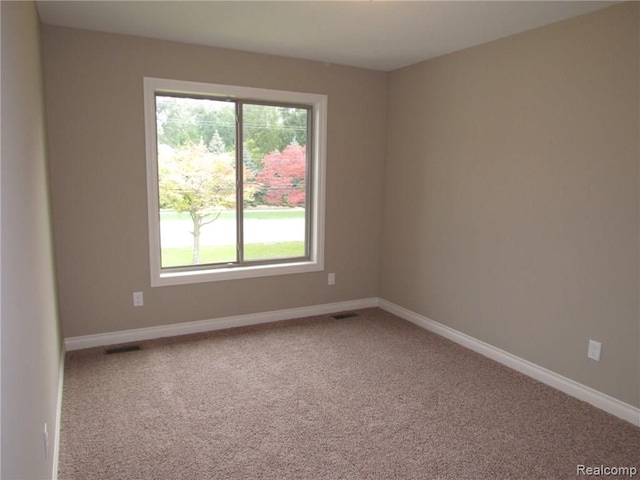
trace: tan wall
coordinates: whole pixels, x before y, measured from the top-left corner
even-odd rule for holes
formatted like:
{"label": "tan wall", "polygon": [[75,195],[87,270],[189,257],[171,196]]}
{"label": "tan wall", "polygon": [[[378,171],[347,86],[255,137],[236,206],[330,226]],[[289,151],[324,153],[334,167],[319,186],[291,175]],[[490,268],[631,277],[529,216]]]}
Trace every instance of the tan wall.
{"label": "tan wall", "polygon": [[[52,198],[61,320],[65,337],[99,333],[374,297],[378,293],[386,103],[387,74],[307,61],[47,26],[43,26]],[[329,94],[325,272],[150,289],[149,269],[142,77],[146,76]],[[131,296],[133,291],[144,291],[145,307],[133,309]],[[327,287],[327,272],[336,272],[336,286]]]}
{"label": "tan wall", "polygon": [[[388,123],[381,297],[636,406],[640,406],[639,281],[639,113],[639,30],[638,3],[629,3],[428,61],[391,73],[389,80]],[[588,339],[603,342],[601,363],[586,360]]]}
{"label": "tan wall", "polygon": [[[29,479],[52,478],[61,344],[57,320],[46,178],[44,108],[38,16],[33,2],[4,2],[0,3],[2,19],[1,24],[1,183],[0,190],[2,246],[1,257],[1,449],[2,463],[0,477],[4,479]],[[50,435],[49,458],[45,458],[43,433],[46,421]]]}

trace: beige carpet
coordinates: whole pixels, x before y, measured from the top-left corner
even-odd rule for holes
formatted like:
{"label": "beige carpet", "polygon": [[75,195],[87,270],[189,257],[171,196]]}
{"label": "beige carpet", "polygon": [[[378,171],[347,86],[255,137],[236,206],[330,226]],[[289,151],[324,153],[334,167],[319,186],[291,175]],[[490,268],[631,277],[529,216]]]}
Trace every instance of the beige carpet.
{"label": "beige carpet", "polygon": [[376,308],[359,311],[360,317],[337,320],[327,316],[141,343],[142,351],[105,355],[100,348],[68,353],[65,373],[59,471],[59,480],[158,479],[484,479],[522,478],[541,479],[576,478],[576,466],[640,467],[640,429]]}

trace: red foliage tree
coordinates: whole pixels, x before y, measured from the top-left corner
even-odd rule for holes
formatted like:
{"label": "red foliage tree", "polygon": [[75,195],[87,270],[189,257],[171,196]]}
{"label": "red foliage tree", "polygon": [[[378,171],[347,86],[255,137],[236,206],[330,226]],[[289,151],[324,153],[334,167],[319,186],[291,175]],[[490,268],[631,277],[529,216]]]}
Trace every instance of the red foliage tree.
{"label": "red foliage tree", "polygon": [[262,159],[263,168],[256,178],[257,182],[266,189],[263,198],[265,204],[277,206],[304,206],[305,198],[306,154],[306,147],[293,144],[286,147],[283,152],[271,152]]}

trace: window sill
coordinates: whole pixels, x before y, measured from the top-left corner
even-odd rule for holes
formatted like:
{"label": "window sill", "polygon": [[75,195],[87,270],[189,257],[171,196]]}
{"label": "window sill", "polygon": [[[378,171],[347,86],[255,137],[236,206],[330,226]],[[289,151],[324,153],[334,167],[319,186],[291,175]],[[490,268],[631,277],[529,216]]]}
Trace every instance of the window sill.
{"label": "window sill", "polygon": [[152,277],[150,286],[155,287],[201,283],[239,279],[256,278],[261,277],[322,271],[324,267],[320,262],[314,261],[305,261],[301,262],[288,263],[273,265],[260,265],[243,267],[225,268],[220,268],[205,270],[200,270],[173,272],[160,272]]}

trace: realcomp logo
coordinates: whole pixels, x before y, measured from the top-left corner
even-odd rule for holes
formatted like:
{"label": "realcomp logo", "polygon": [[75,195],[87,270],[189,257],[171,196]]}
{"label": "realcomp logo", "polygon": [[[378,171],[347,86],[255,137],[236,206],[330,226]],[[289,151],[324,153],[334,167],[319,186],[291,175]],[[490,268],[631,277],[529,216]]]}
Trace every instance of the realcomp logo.
{"label": "realcomp logo", "polygon": [[638,468],[635,466],[608,466],[604,465],[594,466],[589,466],[577,464],[576,475],[603,476],[625,476],[631,478],[635,477],[638,472]]}

